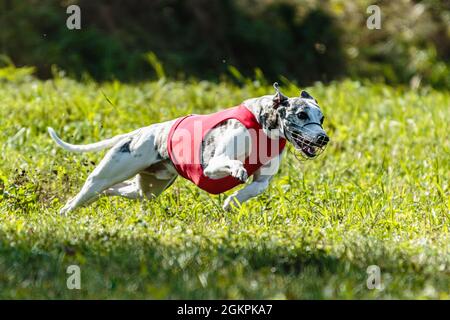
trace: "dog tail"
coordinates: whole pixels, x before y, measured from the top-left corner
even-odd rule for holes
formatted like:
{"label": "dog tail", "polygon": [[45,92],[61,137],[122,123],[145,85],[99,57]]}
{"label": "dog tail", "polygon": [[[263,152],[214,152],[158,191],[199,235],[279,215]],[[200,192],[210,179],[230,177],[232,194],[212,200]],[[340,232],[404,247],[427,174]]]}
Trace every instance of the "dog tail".
{"label": "dog tail", "polygon": [[52,139],[61,147],[66,150],[73,152],[92,152],[99,151],[106,148],[111,147],[119,141],[128,135],[128,134],[117,135],[117,136],[94,143],[85,145],[76,145],[68,143],[60,139],[52,127],[47,127],[48,131]]}

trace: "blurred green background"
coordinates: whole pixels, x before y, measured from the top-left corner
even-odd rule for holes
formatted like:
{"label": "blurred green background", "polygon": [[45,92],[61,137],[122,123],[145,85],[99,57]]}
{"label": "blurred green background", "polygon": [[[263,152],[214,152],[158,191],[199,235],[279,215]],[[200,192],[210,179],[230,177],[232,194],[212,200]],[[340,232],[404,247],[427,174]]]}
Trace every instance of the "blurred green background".
{"label": "blurred green background", "polygon": [[[428,85],[438,88],[450,88],[450,1],[426,0],[371,1],[367,0],[348,1],[340,0],[215,0],[194,0],[190,1],[172,0],[139,1],[135,0],[65,0],[1,0],[0,37],[0,51],[3,55],[2,64],[13,63],[18,66],[35,66],[37,75],[42,78],[52,77],[52,64],[67,72],[69,76],[80,78],[86,77],[101,80],[139,81],[157,76],[151,66],[161,61],[166,76],[177,79],[191,78],[216,80],[237,70],[247,77],[262,73],[269,79],[286,77],[304,86],[318,81],[326,82],[344,77],[356,79],[366,78],[391,84],[405,84],[413,86]],[[82,30],[66,29],[66,7],[74,3],[81,7]],[[367,7],[375,3],[381,8],[382,22],[380,30],[370,30],[366,27]]]}

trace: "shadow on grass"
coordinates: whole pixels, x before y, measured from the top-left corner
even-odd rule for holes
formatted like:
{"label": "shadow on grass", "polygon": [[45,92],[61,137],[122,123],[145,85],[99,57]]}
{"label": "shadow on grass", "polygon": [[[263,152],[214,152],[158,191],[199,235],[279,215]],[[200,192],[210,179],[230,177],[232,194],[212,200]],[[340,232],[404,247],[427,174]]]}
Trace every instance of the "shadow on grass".
{"label": "shadow on grass", "polygon": [[[124,240],[119,243],[104,239],[94,243],[75,245],[68,245],[60,243],[50,243],[44,248],[30,242],[24,243],[7,243],[3,239],[0,249],[0,268],[1,298],[129,298],[147,298],[151,299],[172,298],[198,299],[231,298],[286,298],[290,299],[311,298],[363,297],[370,294],[365,287],[366,270],[352,264],[344,259],[339,259],[321,250],[307,251],[276,247],[266,248],[259,246],[252,247],[225,245],[206,245],[202,243],[186,243],[182,245],[166,245],[159,241],[138,241]],[[68,290],[66,284],[68,276],[66,272],[68,265],[80,265],[82,290]],[[348,288],[339,288],[344,283]]]}

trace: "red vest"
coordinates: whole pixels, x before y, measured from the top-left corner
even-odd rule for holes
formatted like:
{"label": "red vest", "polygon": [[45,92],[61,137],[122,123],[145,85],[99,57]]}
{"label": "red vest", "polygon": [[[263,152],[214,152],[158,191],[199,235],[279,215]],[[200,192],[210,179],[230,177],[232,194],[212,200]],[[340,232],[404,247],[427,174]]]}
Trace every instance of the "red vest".
{"label": "red vest", "polygon": [[263,131],[261,125],[257,122],[253,113],[244,106],[240,105],[232,108],[221,111],[208,115],[190,115],[177,119],[169,131],[167,147],[169,156],[179,174],[192,182],[202,189],[213,194],[218,194],[229,190],[243,182],[231,176],[227,176],[219,179],[212,179],[204,175],[201,162],[202,142],[209,131],[224,121],[231,119],[235,119],[242,123],[250,132],[252,149],[249,155],[244,162],[244,166],[249,176],[251,175],[264,164],[281,153],[285,146],[286,140],[282,138],[278,139],[270,139]]}

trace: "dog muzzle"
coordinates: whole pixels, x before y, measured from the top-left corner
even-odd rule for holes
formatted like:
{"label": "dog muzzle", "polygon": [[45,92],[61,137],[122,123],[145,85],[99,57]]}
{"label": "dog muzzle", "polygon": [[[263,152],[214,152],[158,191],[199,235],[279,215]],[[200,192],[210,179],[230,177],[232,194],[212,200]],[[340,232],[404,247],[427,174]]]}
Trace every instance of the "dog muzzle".
{"label": "dog muzzle", "polygon": [[322,126],[320,123],[312,122],[306,124],[302,126],[293,125],[283,126],[284,135],[294,147],[294,154],[298,160],[309,160],[317,158],[321,153],[325,150],[329,140],[328,136],[320,133],[318,134],[310,129],[309,126],[314,125]]}

